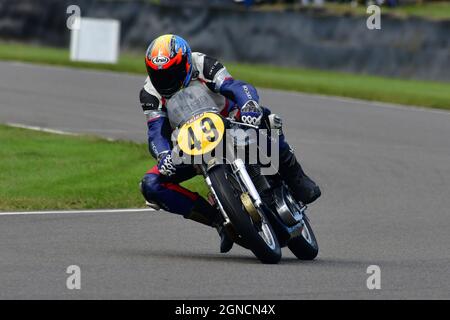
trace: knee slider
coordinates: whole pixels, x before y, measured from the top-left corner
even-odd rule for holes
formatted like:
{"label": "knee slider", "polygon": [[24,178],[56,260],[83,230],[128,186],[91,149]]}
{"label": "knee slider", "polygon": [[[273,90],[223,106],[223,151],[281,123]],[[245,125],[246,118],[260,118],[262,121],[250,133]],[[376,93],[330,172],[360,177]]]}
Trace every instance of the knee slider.
{"label": "knee slider", "polygon": [[157,196],[159,192],[160,187],[159,178],[157,175],[153,174],[146,174],[141,181],[140,185],[140,189],[144,197],[149,201],[155,201],[157,200]]}

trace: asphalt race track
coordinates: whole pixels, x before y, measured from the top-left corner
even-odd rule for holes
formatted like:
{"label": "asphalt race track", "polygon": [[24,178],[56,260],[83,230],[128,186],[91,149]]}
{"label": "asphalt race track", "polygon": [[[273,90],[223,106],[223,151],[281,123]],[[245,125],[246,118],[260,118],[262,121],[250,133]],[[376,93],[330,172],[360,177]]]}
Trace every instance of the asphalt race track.
{"label": "asphalt race track", "polygon": [[[216,299],[342,299],[351,298],[374,299],[450,298],[450,113],[344,99],[267,90],[259,90],[263,103],[283,116],[288,139],[295,148],[307,172],[320,183],[324,196],[310,207],[309,214],[321,248],[317,261],[299,262],[286,248],[280,265],[262,265],[246,250],[236,247],[228,254],[218,253],[218,237],[215,231],[166,212],[60,213],[33,215],[0,215],[0,298],[67,299],[94,298],[141,298],[162,299],[179,298]],[[139,141],[146,141],[146,124],[138,102],[138,93],[144,79],[136,76],[9,63],[0,63],[0,124],[9,122]],[[66,285],[66,267],[77,264],[81,269],[81,290],[67,290]],[[378,265],[381,269],[381,290],[368,290],[366,285],[368,265]]]}

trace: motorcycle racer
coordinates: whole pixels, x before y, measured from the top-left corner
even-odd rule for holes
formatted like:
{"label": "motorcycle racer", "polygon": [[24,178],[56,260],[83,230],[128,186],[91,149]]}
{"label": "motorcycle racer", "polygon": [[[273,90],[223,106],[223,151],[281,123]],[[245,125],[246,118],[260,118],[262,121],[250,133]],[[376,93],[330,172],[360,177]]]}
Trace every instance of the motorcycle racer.
{"label": "motorcycle racer", "polygon": [[141,182],[141,192],[150,206],[160,207],[167,211],[181,215],[186,218],[217,228],[221,239],[220,252],[228,252],[234,244],[228,237],[222,225],[222,217],[219,211],[200,195],[180,186],[179,183],[198,175],[193,165],[174,165],[171,153],[173,146],[170,139],[173,129],[168,118],[166,103],[178,91],[189,86],[198,86],[205,89],[221,110],[221,115],[226,117],[233,113],[234,117],[247,124],[258,125],[280,130],[279,143],[280,152],[279,173],[291,190],[296,200],[306,204],[313,202],[322,194],[319,188],[304,172],[282,132],[282,120],[278,115],[272,114],[268,108],[260,106],[257,90],[250,84],[234,79],[223,65],[217,60],[202,53],[192,52],[187,42],[177,35],[167,34],[153,40],[146,51],[145,62],[148,75],[139,95],[141,105],[147,120],[149,151],[158,163],[146,173]]}

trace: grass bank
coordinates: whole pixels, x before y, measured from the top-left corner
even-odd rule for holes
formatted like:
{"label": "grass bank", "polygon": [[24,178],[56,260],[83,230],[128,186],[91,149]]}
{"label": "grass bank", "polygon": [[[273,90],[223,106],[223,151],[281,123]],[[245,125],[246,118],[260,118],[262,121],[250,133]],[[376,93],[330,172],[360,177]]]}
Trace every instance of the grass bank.
{"label": "grass bank", "polygon": [[[418,17],[433,20],[443,20],[450,19],[450,1],[443,1],[441,2],[427,2],[411,4],[405,4],[401,3],[399,6],[395,7],[381,6],[381,15],[388,14],[394,16],[403,18]],[[367,16],[367,6],[360,3],[357,5],[355,0],[353,5],[349,2],[344,3],[334,2],[330,2],[324,3],[324,5],[315,9],[318,10],[323,10],[329,14],[338,15],[350,14],[354,15]],[[314,6],[305,6],[298,4],[280,4],[268,4],[255,7],[255,10],[273,11],[296,10],[304,10],[308,8],[314,8]]]}
{"label": "grass bank", "polygon": [[[0,125],[0,211],[18,210],[65,209],[117,208],[144,207],[144,201],[139,191],[138,184],[144,174],[154,163],[149,154],[146,145],[129,142],[117,141],[113,142],[90,136],[66,136],[16,128]],[[199,176],[182,184],[205,195],[207,189]]]}
{"label": "grass bank", "polygon": [[[399,79],[335,72],[298,68],[287,68],[263,65],[227,63],[227,67],[234,77],[247,81],[261,87],[328,95],[332,95],[378,101],[445,109],[450,110],[450,83]],[[9,43],[0,43],[0,60],[8,60],[83,68],[117,71],[144,75],[145,70],[142,55],[130,54],[122,54],[118,64],[98,64],[74,62],[70,61],[68,50],[64,49]]]}

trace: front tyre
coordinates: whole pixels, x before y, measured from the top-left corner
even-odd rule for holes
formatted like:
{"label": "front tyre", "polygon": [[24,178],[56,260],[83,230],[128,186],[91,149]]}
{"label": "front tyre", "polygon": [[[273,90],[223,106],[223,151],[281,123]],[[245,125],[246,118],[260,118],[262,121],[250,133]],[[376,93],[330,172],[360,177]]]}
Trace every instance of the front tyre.
{"label": "front tyre", "polygon": [[230,180],[234,178],[228,165],[218,165],[210,170],[208,174],[214,189],[224,209],[227,213],[236,231],[243,239],[246,244],[254,254],[262,263],[275,264],[279,262],[281,258],[281,249],[275,234],[272,228],[268,222],[257,225],[251,218],[244,208],[240,198],[242,191],[232,186],[237,185]]}
{"label": "front tyre", "polygon": [[315,259],[318,254],[319,249],[317,241],[309,222],[309,220],[305,214],[304,219],[304,226],[300,235],[296,237],[291,239],[288,243],[288,247],[297,258],[301,260],[311,260]]}

